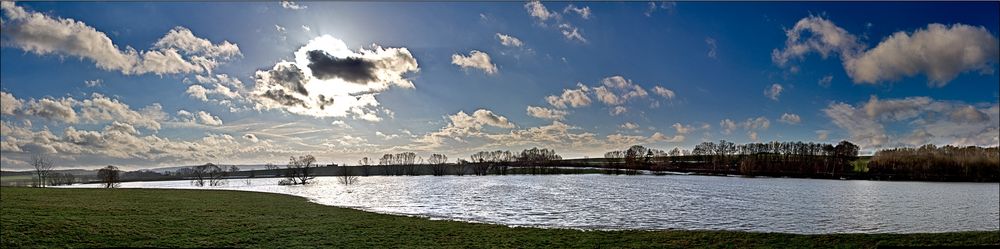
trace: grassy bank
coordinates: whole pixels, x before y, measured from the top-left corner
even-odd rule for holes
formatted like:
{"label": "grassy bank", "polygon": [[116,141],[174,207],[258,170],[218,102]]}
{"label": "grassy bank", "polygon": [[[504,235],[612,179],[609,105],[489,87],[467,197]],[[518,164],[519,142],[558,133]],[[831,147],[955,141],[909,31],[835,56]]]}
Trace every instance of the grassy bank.
{"label": "grassy bank", "polygon": [[303,198],[276,194],[230,191],[122,189],[42,189],[0,187],[0,224],[2,248],[42,247],[290,247],[356,247],[361,248],[410,247],[517,247],[657,247],[687,248],[692,247],[872,247],[890,245],[1000,245],[1000,232],[975,232],[895,235],[889,234],[798,235],[766,233],[691,231],[584,231],[557,229],[513,228],[495,225],[476,224],[377,214],[310,203]]}

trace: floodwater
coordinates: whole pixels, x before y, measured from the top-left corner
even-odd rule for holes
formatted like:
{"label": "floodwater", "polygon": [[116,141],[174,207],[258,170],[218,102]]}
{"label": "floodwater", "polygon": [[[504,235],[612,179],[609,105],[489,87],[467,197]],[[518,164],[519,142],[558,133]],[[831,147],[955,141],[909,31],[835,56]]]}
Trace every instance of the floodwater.
{"label": "floodwater", "polygon": [[[373,212],[419,216],[442,219],[521,226],[593,229],[663,229],[747,231],[809,234],[832,233],[902,233],[992,230],[1000,230],[1000,183],[885,182],[873,181],[724,177],[679,175],[657,176],[650,175],[626,176],[590,174],[572,175],[442,176],[379,176],[361,177],[359,183],[347,186],[338,183],[336,177],[317,177],[314,184],[303,186],[279,186],[277,178],[252,179],[249,184],[243,179],[229,180],[227,186],[213,187],[194,187],[187,181],[130,182],[121,184],[126,188],[186,188],[227,189],[279,193],[302,196],[321,204],[359,209]],[[76,185],[80,187],[98,187],[94,185]]]}

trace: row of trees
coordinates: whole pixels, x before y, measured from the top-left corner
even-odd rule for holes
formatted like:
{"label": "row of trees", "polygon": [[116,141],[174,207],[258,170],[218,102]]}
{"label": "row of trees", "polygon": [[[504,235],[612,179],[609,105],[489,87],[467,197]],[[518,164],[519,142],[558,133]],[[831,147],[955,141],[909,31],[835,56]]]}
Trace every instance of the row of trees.
{"label": "row of trees", "polygon": [[996,147],[985,148],[972,146],[966,147],[956,147],[951,145],[940,147],[928,144],[917,148],[899,148],[883,150],[876,152],[867,165],[868,173],[882,178],[900,180],[936,180],[940,181],[961,180],[986,181],[997,179],[1000,174],[1000,148]]}
{"label": "row of trees", "polygon": [[787,142],[753,143],[739,145],[722,139],[719,143],[705,142],[697,145],[689,154],[676,148],[668,152],[649,148],[639,145],[632,146],[625,150],[605,152],[606,167],[611,168],[614,173],[636,174],[640,170],[651,170],[655,172],[668,170],[701,171],[710,173],[756,175],[787,175],[810,176],[823,175],[832,176],[851,171],[850,162],[857,159],[860,147],[844,140],[836,145],[815,143]]}

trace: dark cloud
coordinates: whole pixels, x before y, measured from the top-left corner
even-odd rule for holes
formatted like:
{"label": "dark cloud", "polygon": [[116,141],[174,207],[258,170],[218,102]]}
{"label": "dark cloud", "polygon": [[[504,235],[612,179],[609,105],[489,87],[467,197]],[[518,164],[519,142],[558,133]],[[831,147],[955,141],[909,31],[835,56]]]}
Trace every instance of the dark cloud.
{"label": "dark cloud", "polygon": [[325,96],[321,94],[319,95],[318,96],[319,100],[318,104],[320,109],[323,110],[325,109],[325,106],[334,104],[334,98],[328,98]]}
{"label": "dark cloud", "polygon": [[[305,75],[300,68],[294,64],[288,63],[286,64],[279,64],[275,66],[273,70],[267,71],[270,77],[269,80],[274,83],[285,87],[285,88],[308,96],[308,92],[304,86],[307,80]],[[259,74],[257,78],[261,78]]]}
{"label": "dark cloud", "polygon": [[287,93],[282,89],[272,89],[262,92],[264,93],[258,94],[262,97],[270,99],[275,101],[285,106],[294,106],[298,105],[300,106],[307,107],[304,101],[298,98]]}
{"label": "dark cloud", "polygon": [[349,82],[358,83],[365,83],[378,80],[374,73],[376,68],[375,63],[366,60],[362,58],[354,57],[338,58],[320,50],[312,50],[307,52],[307,57],[310,62],[308,66],[312,71],[313,77],[324,80],[336,77]]}

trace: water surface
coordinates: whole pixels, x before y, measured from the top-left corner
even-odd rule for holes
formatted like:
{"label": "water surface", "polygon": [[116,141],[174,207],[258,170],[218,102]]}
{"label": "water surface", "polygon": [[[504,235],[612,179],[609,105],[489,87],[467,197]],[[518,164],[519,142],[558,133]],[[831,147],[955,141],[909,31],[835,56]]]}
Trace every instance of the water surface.
{"label": "water surface", "polygon": [[[203,188],[231,189],[289,194],[306,197],[317,203],[384,213],[425,216],[433,218],[522,226],[598,229],[653,229],[726,230],[812,234],[823,233],[901,233],[994,230],[1000,229],[1000,183],[984,183],[897,182],[694,176],[624,176],[585,174],[584,175],[434,176],[380,176],[362,177],[360,183],[350,186],[340,185],[335,177],[318,177],[314,184],[306,186],[279,186],[276,178],[253,179],[249,185],[243,180],[229,180],[228,186]],[[195,188],[188,181],[123,182],[125,188]]]}

